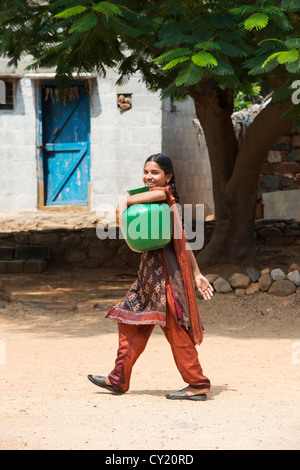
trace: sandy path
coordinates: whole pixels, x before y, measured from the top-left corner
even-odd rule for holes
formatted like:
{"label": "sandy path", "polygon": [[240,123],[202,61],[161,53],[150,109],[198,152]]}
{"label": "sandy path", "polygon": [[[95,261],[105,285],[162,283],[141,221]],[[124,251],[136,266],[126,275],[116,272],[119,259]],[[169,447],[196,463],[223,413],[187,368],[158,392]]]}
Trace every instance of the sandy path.
{"label": "sandy path", "polygon": [[216,294],[211,302],[199,302],[205,330],[204,342],[199,349],[200,360],[205,373],[212,381],[212,390],[206,402],[172,401],[165,399],[165,393],[182,388],[184,384],[176,368],[168,345],[160,329],[156,327],[144,353],[136,364],[132,378],[130,392],[121,396],[113,396],[90,383],[86,377],[88,373],[103,375],[113,368],[118,339],[116,325],[104,319],[104,311],[98,309],[87,313],[79,312],[46,311],[40,308],[12,303],[0,311],[0,340],[5,348],[0,365],[0,420],[0,449],[38,450],[103,449],[112,450],[153,449],[157,450],[232,449],[298,449],[300,440],[299,421],[300,324],[299,319],[300,305],[299,294],[283,299],[261,294],[243,299],[233,296]]}

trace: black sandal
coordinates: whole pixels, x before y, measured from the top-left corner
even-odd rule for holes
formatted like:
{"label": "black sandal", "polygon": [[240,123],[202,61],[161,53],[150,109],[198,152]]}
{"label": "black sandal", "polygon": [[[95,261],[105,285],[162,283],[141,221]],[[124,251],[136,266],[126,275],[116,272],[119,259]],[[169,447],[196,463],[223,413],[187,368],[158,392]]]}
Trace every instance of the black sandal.
{"label": "black sandal", "polygon": [[207,395],[206,394],[202,394],[196,395],[191,396],[186,393],[185,389],[181,389],[183,390],[180,390],[171,394],[167,394],[166,397],[167,399],[178,400],[187,400],[200,401],[204,401],[207,399]]}
{"label": "black sandal", "polygon": [[88,379],[93,383],[98,386],[104,388],[108,390],[114,394],[119,395],[124,393],[114,388],[113,386],[106,384],[105,377],[103,376],[99,376],[87,375]]}

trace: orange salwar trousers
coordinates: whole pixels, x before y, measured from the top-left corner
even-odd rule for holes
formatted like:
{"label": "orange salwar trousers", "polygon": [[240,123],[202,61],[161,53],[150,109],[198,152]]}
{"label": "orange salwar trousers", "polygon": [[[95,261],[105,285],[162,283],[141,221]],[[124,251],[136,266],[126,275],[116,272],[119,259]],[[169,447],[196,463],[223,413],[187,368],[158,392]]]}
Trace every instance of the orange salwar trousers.
{"label": "orange salwar trousers", "polygon": [[[177,317],[174,301],[168,285],[167,286],[167,304],[166,325],[161,327],[171,347],[174,359],[177,367],[184,381],[195,388],[210,388],[210,382],[208,378],[204,376],[198,357],[198,353],[186,329],[180,326]],[[111,383],[115,388],[123,392],[129,391],[130,381],[133,366],[138,358],[144,350],[151,334],[154,328],[154,324],[148,325],[135,325],[122,323],[118,323],[119,337],[119,345],[114,368],[108,376]]]}

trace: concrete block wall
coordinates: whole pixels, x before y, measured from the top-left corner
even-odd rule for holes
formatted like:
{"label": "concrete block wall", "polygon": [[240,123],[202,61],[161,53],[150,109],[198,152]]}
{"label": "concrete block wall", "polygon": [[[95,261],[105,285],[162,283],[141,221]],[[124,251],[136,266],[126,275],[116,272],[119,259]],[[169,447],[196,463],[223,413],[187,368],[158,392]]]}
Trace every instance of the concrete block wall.
{"label": "concrete block wall", "polygon": [[[105,79],[99,77],[91,83],[91,176],[92,196],[92,209],[101,212],[101,207],[105,204],[117,205],[121,196],[127,195],[127,190],[142,186],[143,165],[147,157],[154,153],[160,152],[162,144],[162,121],[161,102],[158,94],[149,92],[137,76],[132,77],[125,86],[116,86],[117,76],[111,69]],[[121,112],[117,105],[117,94],[132,94],[132,108],[127,111]]]}
{"label": "concrete block wall", "polygon": [[[91,144],[91,210],[96,211],[105,203],[117,205],[121,195],[126,195],[128,190],[142,185],[143,164],[148,156],[161,151],[162,139],[162,127],[161,102],[158,94],[149,92],[137,76],[133,76],[125,86],[116,86],[117,75],[113,70],[109,70],[105,79],[100,77],[89,80],[91,93],[90,98],[91,130],[90,140]],[[0,73],[15,73],[24,78],[15,80],[15,108],[11,110],[0,110],[0,137],[1,147],[0,170],[0,212],[25,210],[36,211],[38,206],[37,133],[36,87],[40,82],[35,79],[25,78],[25,68],[29,59],[25,58],[17,69],[9,69],[5,61],[0,60]],[[132,109],[121,113],[117,105],[117,97],[119,93],[132,93]]]}
{"label": "concrete block wall", "polygon": [[15,108],[12,110],[0,110],[0,141],[1,145],[0,164],[0,211],[31,210],[37,209],[37,172],[36,149],[36,119],[35,96],[35,88],[33,83],[28,79],[24,78],[19,80],[14,81]]}

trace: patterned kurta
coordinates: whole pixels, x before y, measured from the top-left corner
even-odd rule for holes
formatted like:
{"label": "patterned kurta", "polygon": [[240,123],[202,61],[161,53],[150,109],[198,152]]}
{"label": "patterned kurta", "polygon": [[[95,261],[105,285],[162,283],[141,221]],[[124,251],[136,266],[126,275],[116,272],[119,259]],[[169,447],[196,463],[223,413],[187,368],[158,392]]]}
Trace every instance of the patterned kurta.
{"label": "patterned kurta", "polygon": [[[142,253],[138,273],[138,277],[129,290],[123,300],[110,309],[105,317],[124,323],[139,325],[146,324],[166,325],[167,298],[166,293],[166,284],[169,282],[171,286],[172,294],[174,298],[179,323],[189,329],[189,314],[181,275],[174,250],[172,242],[162,250],[155,250]],[[167,280],[164,274],[163,262],[167,272]]]}

